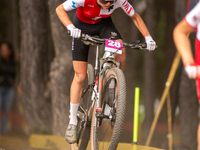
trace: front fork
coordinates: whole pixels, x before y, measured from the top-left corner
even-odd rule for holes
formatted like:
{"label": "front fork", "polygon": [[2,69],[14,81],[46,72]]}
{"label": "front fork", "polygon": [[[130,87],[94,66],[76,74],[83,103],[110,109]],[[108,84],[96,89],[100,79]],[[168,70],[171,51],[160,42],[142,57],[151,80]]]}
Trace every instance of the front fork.
{"label": "front fork", "polygon": [[108,118],[110,117],[103,114],[105,106],[104,105],[102,109],[102,100],[101,102],[102,96],[103,80],[103,79],[105,75],[107,70],[108,70],[113,66],[111,65],[115,63],[112,62],[108,63],[107,62],[105,59],[101,59],[100,62],[99,73],[98,78],[96,82],[97,86],[98,84],[97,88],[97,92],[96,107],[96,114],[95,119],[94,126],[98,127],[101,123],[101,120],[104,118]]}
{"label": "front fork", "polygon": [[94,126],[98,127],[99,125],[99,121],[102,117],[101,118],[97,116],[102,116],[102,111],[101,96],[102,98],[101,94],[103,93],[101,93],[103,85],[103,77],[105,73],[104,68],[103,70],[102,60],[101,58],[99,66],[99,73],[97,78],[95,84],[97,87],[96,93],[97,91],[96,100],[96,114],[94,124]]}
{"label": "front fork", "polygon": [[[120,68],[120,62],[115,61],[114,57],[105,57],[107,58],[103,57],[105,58],[100,59],[99,68],[98,67],[99,71],[98,78],[96,81],[97,87],[96,93],[97,91],[96,108],[96,115],[95,119],[94,126],[99,126],[100,121],[98,120],[101,120],[103,118],[107,118],[107,116],[105,116],[102,112],[102,106],[101,102],[102,104],[101,98],[102,100],[102,92],[103,82],[103,78],[105,75],[107,70],[111,69],[113,66],[113,65],[118,68]],[[97,83],[98,80],[98,85]]]}

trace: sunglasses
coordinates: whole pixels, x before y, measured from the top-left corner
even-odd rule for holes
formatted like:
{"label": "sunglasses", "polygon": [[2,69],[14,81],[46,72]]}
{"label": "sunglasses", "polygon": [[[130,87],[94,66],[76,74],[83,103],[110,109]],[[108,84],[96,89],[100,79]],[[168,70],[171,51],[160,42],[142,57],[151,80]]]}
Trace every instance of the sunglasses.
{"label": "sunglasses", "polygon": [[99,1],[103,4],[107,4],[109,2],[111,3],[109,4],[113,4],[114,1],[109,1],[101,0]]}

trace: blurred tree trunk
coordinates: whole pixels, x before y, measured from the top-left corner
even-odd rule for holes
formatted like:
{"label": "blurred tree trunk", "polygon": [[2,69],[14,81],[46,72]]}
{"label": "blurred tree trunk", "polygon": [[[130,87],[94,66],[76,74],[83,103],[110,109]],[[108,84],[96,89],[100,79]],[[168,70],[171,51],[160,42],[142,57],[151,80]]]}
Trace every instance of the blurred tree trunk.
{"label": "blurred tree trunk", "polygon": [[[168,78],[172,64],[172,62],[173,62],[176,50],[174,44],[172,33],[176,23],[175,22],[175,1],[173,0],[167,0],[169,1],[164,1],[160,3],[162,11],[164,10],[166,18],[165,19],[166,23],[165,28],[164,40],[163,45],[164,52],[163,50],[164,55],[163,60],[163,66],[161,71],[162,73],[162,80],[161,87],[163,87],[157,90],[161,93],[159,93],[159,100],[162,96],[163,92],[164,91],[166,87],[165,84]],[[168,140],[167,136],[168,132],[160,132],[156,133],[155,134],[154,138],[155,137],[154,141],[160,141],[156,143],[155,142],[155,146],[166,149],[168,146]],[[167,111],[168,113],[167,106],[167,102],[166,104],[167,99],[165,99],[165,103],[160,114],[159,121],[158,119],[158,124],[163,124],[167,125],[168,119],[169,115],[168,117]],[[171,95],[172,95],[170,91],[169,93]],[[171,96],[170,96],[171,98],[173,97]],[[171,90],[172,92],[172,87]]]}
{"label": "blurred tree trunk", "polygon": [[[197,149],[197,130],[199,121],[198,114],[198,110],[199,106],[196,91],[196,87],[195,80],[190,80],[185,74],[183,69],[182,72],[180,84],[179,95],[180,117],[181,137],[181,146],[183,147],[187,147],[191,150],[193,150]],[[177,23],[181,21],[184,17],[186,13],[186,6],[187,0],[182,1],[176,0],[176,21]],[[191,33],[190,40],[191,38],[192,46],[193,51],[195,48],[195,33]]]}
{"label": "blurred tree trunk", "polygon": [[[162,82],[161,87],[163,88],[158,89],[159,93],[159,100],[162,96],[163,92],[166,87],[165,88],[165,84],[169,75],[172,64],[175,54],[176,51],[173,40],[172,33],[175,26],[175,1],[173,0],[167,0],[169,1],[164,1],[160,3],[161,9],[165,11],[165,17],[166,15],[165,21],[166,21],[164,38],[164,52],[163,50],[164,56],[163,61],[162,74],[163,72],[162,78]],[[155,143],[157,147],[164,148],[168,147],[167,146],[168,141],[167,136],[165,132],[155,133],[155,140],[153,141],[158,141],[159,139],[159,143]],[[165,102],[161,112],[160,115],[158,122],[159,123],[167,125],[168,118],[167,113],[167,103]],[[171,94],[170,92],[169,94]]]}
{"label": "blurred tree trunk", "polygon": [[[176,24],[175,17],[175,1],[173,0],[169,0],[164,2],[162,8],[164,8],[164,9],[166,13],[166,29],[165,27],[166,32],[164,40],[165,40],[164,45],[164,55],[163,71],[162,69],[163,75],[162,90],[161,94],[162,94],[164,90],[165,86],[165,84],[169,75],[170,71],[173,61],[176,51],[173,39],[173,30]],[[166,105],[164,105],[159,118],[159,122],[163,123],[167,123],[167,103],[164,104]],[[172,89],[174,88],[171,88],[171,90],[170,94],[172,95]],[[161,96],[163,95],[159,95]],[[164,140],[166,140],[165,138]]]}
{"label": "blurred tree trunk", "polygon": [[[69,113],[70,91],[70,87],[73,75],[71,47],[72,38],[67,34],[67,29],[62,25],[57,16],[55,11],[56,7],[62,3],[63,3],[63,0],[49,0],[48,3],[49,7],[49,11],[51,23],[51,29],[54,43],[55,53],[55,57],[52,63],[51,64],[51,71],[50,75],[51,79],[52,107],[53,115],[53,134],[58,135],[64,135],[69,121]],[[74,11],[69,11],[71,12],[67,12],[72,21],[72,17],[74,16]]]}
{"label": "blurred tree trunk", "polygon": [[6,39],[13,44],[13,45],[15,52],[16,55],[15,56],[18,61],[19,57],[19,28],[19,24],[18,7],[18,0],[13,0],[11,1],[6,1],[7,9],[7,11],[10,13],[7,13],[7,35]]}
{"label": "blurred tree trunk", "polygon": [[5,11],[6,13],[6,6],[7,8],[6,1],[7,0],[1,0],[0,3],[0,18],[1,16],[0,25],[0,41],[6,40],[5,39],[7,35],[6,32],[7,31],[6,26],[7,22],[6,15]]}
{"label": "blurred tree trunk", "polygon": [[163,72],[163,88],[168,77],[171,67],[176,51],[173,39],[173,35],[172,33],[174,28],[176,24],[175,17],[175,1],[173,0],[169,0],[162,3],[165,5],[161,8],[164,8],[166,13],[166,28],[165,41],[164,46],[165,44],[164,52],[165,54]]}
{"label": "blurred tree trunk", "polygon": [[52,125],[51,101],[48,95],[45,95],[46,90],[48,89],[47,84],[49,79],[48,75],[50,66],[49,65],[49,60],[48,55],[49,57],[48,44],[48,9],[46,0],[19,0],[20,11],[21,25],[21,69],[20,73],[22,94],[21,97],[25,115],[29,126],[32,129],[47,129],[42,127],[48,127]]}
{"label": "blurred tree trunk", "polygon": [[[153,52],[145,52],[144,57],[144,65],[143,69],[144,79],[144,98],[145,114],[145,118],[143,124],[143,142],[146,142],[146,139],[154,117],[154,103],[156,91],[156,50]],[[157,22],[156,17],[156,11],[155,4],[156,0],[147,0],[147,6],[148,6],[145,13],[145,22],[150,33],[153,39],[156,41],[156,26]]]}
{"label": "blurred tree trunk", "polygon": [[[6,32],[6,40],[10,42],[13,46],[15,60],[17,65],[16,66],[17,69],[16,70],[15,85],[14,83],[15,91],[16,91],[20,81],[20,67],[19,63],[20,55],[19,41],[20,41],[19,37],[20,32],[19,27],[19,13],[18,0],[13,0],[11,1],[6,1],[6,9],[8,13],[6,15],[7,19],[7,23],[5,25],[7,29]],[[18,92],[16,92],[15,93],[15,97],[12,106],[12,111],[17,112],[19,112],[20,96]],[[13,124],[12,128],[14,129],[15,127]]]}

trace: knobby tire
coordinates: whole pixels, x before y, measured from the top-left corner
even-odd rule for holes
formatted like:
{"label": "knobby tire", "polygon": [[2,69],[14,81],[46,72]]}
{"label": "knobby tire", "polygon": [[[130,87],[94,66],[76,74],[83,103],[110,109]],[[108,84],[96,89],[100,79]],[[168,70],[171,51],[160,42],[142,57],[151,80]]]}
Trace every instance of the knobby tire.
{"label": "knobby tire", "polygon": [[[100,98],[102,110],[103,114],[114,114],[114,121],[110,119],[105,118],[101,119],[99,119],[100,126],[96,127],[94,124],[97,112],[96,111],[96,104],[95,104],[93,112],[91,130],[91,150],[113,150],[117,149],[118,143],[120,139],[121,134],[125,117],[126,105],[126,85],[125,78],[123,73],[120,69],[116,68],[111,68],[106,74],[103,80],[102,97]],[[112,102],[113,103],[108,102],[107,93],[109,84],[112,78],[113,79],[115,80],[115,98],[116,100]],[[113,108],[116,112],[114,113],[110,113],[115,111],[111,111],[112,107]],[[108,139],[107,135],[109,135],[110,133],[110,137]],[[103,134],[104,131],[108,133]],[[110,105],[108,108],[108,104]],[[111,127],[111,123],[112,121],[112,125]],[[104,135],[106,135],[105,137],[104,139]],[[105,128],[104,126],[105,123]]]}

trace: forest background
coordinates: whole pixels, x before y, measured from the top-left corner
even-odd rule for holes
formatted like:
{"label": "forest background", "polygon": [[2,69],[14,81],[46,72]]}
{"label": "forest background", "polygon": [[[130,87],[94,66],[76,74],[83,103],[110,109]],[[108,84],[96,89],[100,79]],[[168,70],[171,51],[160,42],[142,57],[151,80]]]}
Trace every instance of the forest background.
{"label": "forest background", "polygon": [[[58,5],[64,2],[64,0],[0,0],[0,41],[8,40],[13,43],[15,49],[16,59],[19,63],[19,69],[16,81],[16,88],[21,87],[21,94],[16,96],[16,101],[12,109],[18,109],[18,104],[22,105],[25,118],[29,127],[29,133],[51,134],[60,136],[64,135],[68,123],[69,109],[69,91],[72,79],[74,74],[72,66],[71,49],[71,42],[72,38],[67,34],[67,30],[61,23],[56,15],[55,10]],[[134,88],[139,87],[141,91],[140,100],[140,105],[144,107],[145,118],[142,122],[140,133],[141,133],[140,144],[144,144],[150,129],[155,113],[155,103],[159,101],[162,95],[165,85],[176,51],[173,40],[172,33],[175,26],[186,14],[187,0],[129,0],[137,13],[141,15],[158,47],[154,52],[135,51],[127,48],[126,53],[127,53],[125,73],[128,91],[127,108],[125,126],[132,126],[133,119],[134,97]],[[177,121],[180,126],[180,146],[187,147],[193,150],[197,147],[196,137],[198,122],[198,102],[196,92],[195,81],[187,78],[183,71],[181,61],[170,91],[171,102],[172,106],[172,120],[173,126]],[[112,18],[117,28],[121,34],[125,42],[132,42],[138,40],[144,41],[144,39],[131,20],[122,10],[118,9],[113,13]],[[167,147],[167,132],[163,132],[162,136],[154,134],[151,145],[162,148]],[[167,108],[165,105],[159,118],[159,123],[163,124],[167,123]],[[132,142],[132,131],[126,131],[122,136],[122,142]],[[90,47],[89,62],[93,64],[94,47]],[[67,13],[73,22],[75,10]],[[195,34],[191,33],[191,40],[194,46]],[[179,114],[176,113],[179,107]]]}

